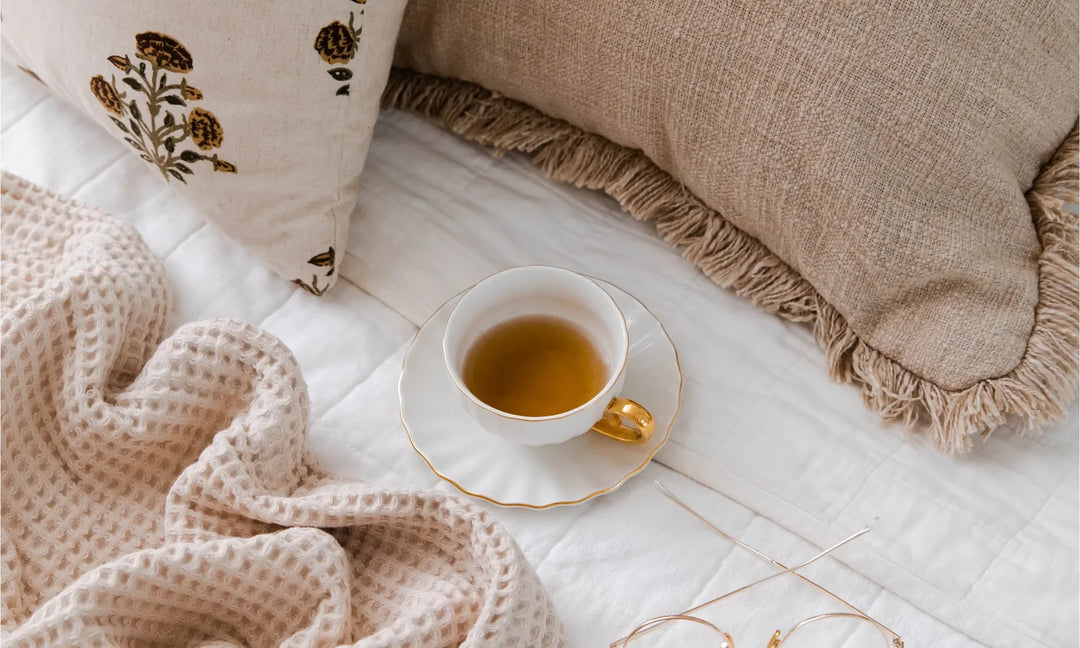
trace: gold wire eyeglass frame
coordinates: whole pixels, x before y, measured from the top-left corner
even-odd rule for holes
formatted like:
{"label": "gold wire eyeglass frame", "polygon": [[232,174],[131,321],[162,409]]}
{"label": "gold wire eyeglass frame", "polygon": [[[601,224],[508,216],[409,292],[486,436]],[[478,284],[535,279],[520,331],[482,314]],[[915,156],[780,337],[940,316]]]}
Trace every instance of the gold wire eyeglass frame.
{"label": "gold wire eyeglass frame", "polygon": [[797,572],[871,530],[869,525],[851,535],[800,564],[789,567],[721,530],[676,496],[659,481],[654,481],[657,488],[669,499],[705,524],[709,529],[729,541],[778,567],[779,571],[679,613],[653,617],[638,625],[627,635],[612,642],[609,648],[625,648],[633,640],[670,622],[685,621],[701,625],[716,633],[720,647],[734,648],[734,641],[730,635],[711,623],[695,615],[704,609],[763,583],[787,574],[792,574],[846,607],[851,611],[826,613],[809,617],[795,624],[785,634],[778,630],[773,634],[766,648],[779,648],[798,631],[807,626],[826,619],[841,618],[855,619],[871,624],[881,632],[885,645],[895,648],[905,648],[900,635],[836,594]]}

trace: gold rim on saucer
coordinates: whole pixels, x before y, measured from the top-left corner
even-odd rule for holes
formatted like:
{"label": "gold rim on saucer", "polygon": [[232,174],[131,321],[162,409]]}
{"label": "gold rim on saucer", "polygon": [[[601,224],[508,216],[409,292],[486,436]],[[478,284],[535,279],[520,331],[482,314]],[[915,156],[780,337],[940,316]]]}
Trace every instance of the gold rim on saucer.
{"label": "gold rim on saucer", "polygon": [[435,309],[417,330],[402,359],[402,368],[398,383],[399,407],[399,417],[410,444],[415,452],[421,457],[432,472],[465,494],[500,506],[525,508],[537,510],[578,504],[599,496],[616,490],[632,477],[642,471],[652,460],[655,455],[666,443],[681,408],[682,389],[684,380],[677,348],[660,319],[636,296],[607,281],[581,273],[576,273],[596,282],[607,291],[606,285],[616,288],[635,300],[659,325],[661,331],[671,346],[675,358],[676,370],[679,376],[679,385],[677,393],[675,409],[659,444],[648,453],[641,463],[610,486],[574,500],[561,501],[540,505],[518,502],[503,502],[485,495],[465,489],[453,479],[437,470],[425,454],[417,446],[404,416],[401,390],[406,363],[416,344],[421,332],[446,305],[459,298],[476,284],[461,291],[448,299]]}

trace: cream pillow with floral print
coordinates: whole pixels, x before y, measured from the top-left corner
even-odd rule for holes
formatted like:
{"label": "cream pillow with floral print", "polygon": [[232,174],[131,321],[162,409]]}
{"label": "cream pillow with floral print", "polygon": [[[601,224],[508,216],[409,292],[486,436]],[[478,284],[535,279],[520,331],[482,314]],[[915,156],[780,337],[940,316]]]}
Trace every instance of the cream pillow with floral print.
{"label": "cream pillow with floral print", "polygon": [[253,250],[277,272],[311,293],[321,295],[336,281],[336,252],[344,248],[350,215],[357,201],[357,187],[388,72],[405,0],[199,1],[179,4],[160,0],[84,2],[72,0],[7,0],[2,12],[4,47],[24,69],[89,114],[191,201],[230,237]]}

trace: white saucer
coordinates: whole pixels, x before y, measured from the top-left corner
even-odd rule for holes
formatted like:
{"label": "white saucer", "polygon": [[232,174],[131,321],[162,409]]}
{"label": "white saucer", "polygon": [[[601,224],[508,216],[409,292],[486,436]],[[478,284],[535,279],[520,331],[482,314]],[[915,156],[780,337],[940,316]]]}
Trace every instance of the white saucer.
{"label": "white saucer", "polygon": [[466,412],[443,361],[442,336],[449,316],[462,294],[457,295],[441,306],[419,330],[404,358],[399,385],[400,415],[411,444],[435,473],[465,493],[504,506],[540,508],[577,504],[614,490],[645,467],[667,439],[679,409],[682,380],[676,349],[661,324],[641,302],[621,289],[599,279],[593,279],[612,296],[626,317],[630,340],[626,382],[621,396],[635,400],[651,411],[657,425],[652,439],[641,445],[624,444],[591,431],[558,445],[528,446],[503,439],[484,431]]}

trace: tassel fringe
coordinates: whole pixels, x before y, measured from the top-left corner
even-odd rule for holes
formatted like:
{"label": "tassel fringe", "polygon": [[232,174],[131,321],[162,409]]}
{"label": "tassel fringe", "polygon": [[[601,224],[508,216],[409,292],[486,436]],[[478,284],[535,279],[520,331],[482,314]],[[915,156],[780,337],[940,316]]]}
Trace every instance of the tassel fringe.
{"label": "tassel fringe", "polygon": [[836,309],[826,302],[806,280],[754,238],[739,230],[637,150],[629,149],[473,84],[394,68],[383,96],[383,107],[416,111],[466,138],[502,152],[512,150],[526,154],[552,178],[608,193],[634,218],[655,223],[658,233],[718,284],[754,302],[772,314],[811,325],[816,341],[825,349],[829,374],[835,380],[860,386],[864,403],[885,419],[927,431],[941,450],[951,454],[970,450],[975,434],[988,434],[1014,416],[1020,420],[1022,430],[1034,430],[1062,418],[1077,393],[1078,333],[1080,326],[1078,217],[1065,206],[1078,200],[1078,133],[1076,125],[1026,194],[1042,249],[1039,261],[1039,297],[1034,326],[1022,361],[1007,375],[983,380],[963,390],[946,390],[918,376],[859,339]]}

